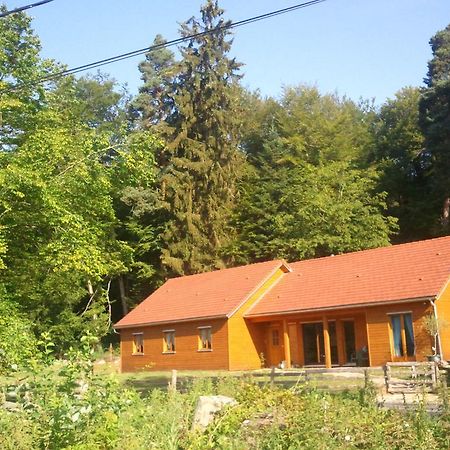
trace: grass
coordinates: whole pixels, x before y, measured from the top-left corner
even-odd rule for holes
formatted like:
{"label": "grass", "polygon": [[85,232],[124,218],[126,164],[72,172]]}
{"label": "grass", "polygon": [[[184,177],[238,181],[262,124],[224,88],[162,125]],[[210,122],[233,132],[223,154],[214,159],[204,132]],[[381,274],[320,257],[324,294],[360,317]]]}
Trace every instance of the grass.
{"label": "grass", "polygon": [[[120,381],[124,386],[132,388],[144,395],[156,388],[166,390],[171,379],[172,371],[152,371],[146,370],[130,373],[120,373],[117,359],[114,363],[106,362],[102,364],[96,364],[95,371],[98,375],[115,373]],[[239,378],[254,377],[258,384],[264,385],[270,382],[270,368],[252,371],[198,370],[177,370],[178,389],[184,391],[196,379],[210,379],[214,382],[227,377]],[[364,387],[364,377],[362,373],[347,373],[341,371],[337,373],[315,373],[311,370],[307,386],[321,391],[332,392],[340,392],[359,389]],[[275,376],[276,385],[288,388],[305,383],[304,378],[293,375]],[[383,373],[381,369],[370,369],[370,376],[379,386],[383,386]],[[301,369],[293,369],[294,374]]]}

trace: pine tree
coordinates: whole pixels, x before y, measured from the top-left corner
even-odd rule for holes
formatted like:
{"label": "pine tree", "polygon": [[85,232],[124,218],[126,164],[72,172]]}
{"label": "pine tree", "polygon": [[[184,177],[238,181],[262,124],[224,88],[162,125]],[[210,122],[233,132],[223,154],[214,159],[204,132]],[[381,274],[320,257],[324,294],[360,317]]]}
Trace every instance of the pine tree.
{"label": "pine tree", "polygon": [[166,48],[162,47],[167,41],[158,33],[153,42],[153,46],[160,46],[146,54],[146,59],[139,64],[139,69],[144,84],[139,89],[139,94],[134,100],[131,106],[131,114],[134,120],[138,122],[140,128],[146,129],[153,125],[158,124],[167,119],[172,113],[174,108],[173,99],[173,93],[175,82],[176,65],[173,52]]}
{"label": "pine tree", "polygon": [[235,203],[236,181],[240,159],[237,145],[238,123],[238,110],[237,85],[239,64],[228,56],[232,43],[222,18],[223,10],[218,7],[217,1],[208,0],[201,10],[201,20],[191,18],[181,26],[181,36],[197,35],[188,44],[180,49],[182,57],[176,79],[174,102],[171,116],[166,118],[167,127],[164,132],[167,144],[165,158],[158,158],[160,163],[165,159],[161,169],[161,205],[168,217],[163,237],[162,262],[170,274],[186,274],[209,270],[224,265],[220,252],[228,243],[230,232],[228,225],[229,217]]}
{"label": "pine tree", "polygon": [[428,65],[428,75],[425,81],[427,86],[423,91],[420,106],[420,123],[425,136],[426,153],[431,159],[430,183],[432,187],[433,195],[428,201],[436,203],[436,217],[441,210],[441,220],[444,232],[448,233],[450,213],[450,184],[449,180],[450,166],[450,37],[450,24],[445,29],[437,33],[430,41],[433,57]]}

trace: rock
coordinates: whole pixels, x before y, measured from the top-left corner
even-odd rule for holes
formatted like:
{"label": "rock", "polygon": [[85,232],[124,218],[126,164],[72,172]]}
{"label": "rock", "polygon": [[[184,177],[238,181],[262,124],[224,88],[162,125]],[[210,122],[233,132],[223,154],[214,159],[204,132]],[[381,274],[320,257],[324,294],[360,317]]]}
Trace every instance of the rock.
{"label": "rock", "polygon": [[17,411],[21,409],[21,408],[20,404],[13,402],[5,401],[3,404],[3,408],[9,411]]}
{"label": "rock", "polygon": [[5,395],[7,401],[12,402],[17,402],[18,398],[17,391],[7,391]]}
{"label": "rock", "polygon": [[196,406],[192,427],[194,429],[205,430],[208,425],[212,422],[214,418],[214,414],[221,410],[226,406],[232,406],[238,404],[233,398],[221,395],[216,396],[200,396]]}

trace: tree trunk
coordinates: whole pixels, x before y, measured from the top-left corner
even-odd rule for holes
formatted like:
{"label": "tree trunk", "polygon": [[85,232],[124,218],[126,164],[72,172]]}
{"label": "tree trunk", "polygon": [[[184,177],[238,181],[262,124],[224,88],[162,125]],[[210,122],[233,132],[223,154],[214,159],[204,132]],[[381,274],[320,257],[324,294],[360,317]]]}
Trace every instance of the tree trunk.
{"label": "tree trunk", "polygon": [[128,306],[126,301],[125,288],[124,283],[123,276],[119,276],[118,280],[119,284],[120,297],[122,308],[122,310],[124,317],[127,313],[128,315]]}
{"label": "tree trunk", "polygon": [[443,206],[442,215],[442,219],[441,219],[443,227],[448,227],[450,218],[450,197],[447,197],[444,202]]}

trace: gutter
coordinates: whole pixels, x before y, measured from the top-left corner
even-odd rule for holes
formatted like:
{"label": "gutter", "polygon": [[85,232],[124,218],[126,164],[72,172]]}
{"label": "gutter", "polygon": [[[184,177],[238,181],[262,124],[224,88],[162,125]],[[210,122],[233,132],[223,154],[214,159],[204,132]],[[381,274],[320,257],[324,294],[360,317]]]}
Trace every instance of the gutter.
{"label": "gutter", "polygon": [[438,326],[437,327],[437,343],[438,349],[435,349],[435,353],[436,355],[440,355],[441,358],[443,358],[440,331],[439,322],[436,304],[435,303],[435,299],[430,299],[430,303],[433,309],[436,322]]}

